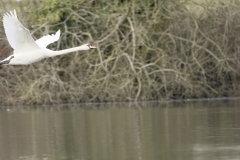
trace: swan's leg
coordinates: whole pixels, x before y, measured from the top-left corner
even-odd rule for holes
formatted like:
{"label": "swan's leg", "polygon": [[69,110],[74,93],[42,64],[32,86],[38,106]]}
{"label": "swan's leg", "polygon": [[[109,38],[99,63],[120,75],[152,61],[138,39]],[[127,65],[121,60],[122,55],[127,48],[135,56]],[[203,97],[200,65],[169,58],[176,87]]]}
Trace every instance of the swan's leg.
{"label": "swan's leg", "polygon": [[9,57],[4,60],[0,61],[0,65],[7,64],[9,64],[12,58],[13,60],[14,56],[13,55]]}

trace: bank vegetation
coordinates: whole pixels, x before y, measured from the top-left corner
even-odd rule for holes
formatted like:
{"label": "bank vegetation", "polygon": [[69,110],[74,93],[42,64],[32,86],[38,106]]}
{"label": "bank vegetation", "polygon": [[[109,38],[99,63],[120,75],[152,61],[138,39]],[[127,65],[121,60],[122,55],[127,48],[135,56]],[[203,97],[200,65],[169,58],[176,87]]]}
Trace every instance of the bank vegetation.
{"label": "bank vegetation", "polygon": [[[61,40],[49,46],[50,49],[57,50],[78,46],[89,42],[97,46],[97,49],[85,52],[78,52],[44,60],[28,66],[1,66],[0,71],[0,105],[76,103],[85,102],[103,102],[157,100],[174,99],[222,97],[239,96],[240,43],[240,0],[234,0],[203,3],[186,0],[165,1],[147,0],[120,0],[116,1],[106,0],[44,0],[40,3],[33,1],[23,1],[11,4],[17,7],[19,20],[32,32],[35,39],[47,34],[52,34],[61,29]],[[1,60],[12,52],[6,39],[2,25],[0,29]],[[1,14],[13,8],[8,5],[1,8]]]}

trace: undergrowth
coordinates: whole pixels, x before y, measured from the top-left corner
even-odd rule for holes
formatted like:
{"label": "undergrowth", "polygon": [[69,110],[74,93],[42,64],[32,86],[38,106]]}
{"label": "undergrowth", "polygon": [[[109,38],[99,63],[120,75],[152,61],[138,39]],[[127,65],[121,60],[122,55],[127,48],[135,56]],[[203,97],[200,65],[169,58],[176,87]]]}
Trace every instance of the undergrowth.
{"label": "undergrowth", "polygon": [[[64,1],[58,0],[44,0],[42,4],[38,4],[38,9],[32,8],[19,15],[20,22],[23,17],[28,17],[24,25],[32,31],[34,38],[38,38],[43,35],[55,33],[60,28],[62,39],[48,47],[54,50],[64,49],[90,42],[97,46],[96,50],[75,53],[44,60],[28,66],[3,66],[0,70],[0,104],[4,105],[69,103],[149,100],[220,97],[225,96],[239,96],[239,71],[240,65],[239,61],[240,3],[235,0],[225,1],[216,5],[215,3],[200,4],[189,1],[157,1],[151,0],[117,1],[105,0],[101,1],[69,0]],[[11,53],[11,49],[8,45],[6,38],[1,38],[1,58],[5,57]],[[201,8],[201,13],[196,13],[187,6],[193,6]],[[3,29],[0,33],[4,36]]]}

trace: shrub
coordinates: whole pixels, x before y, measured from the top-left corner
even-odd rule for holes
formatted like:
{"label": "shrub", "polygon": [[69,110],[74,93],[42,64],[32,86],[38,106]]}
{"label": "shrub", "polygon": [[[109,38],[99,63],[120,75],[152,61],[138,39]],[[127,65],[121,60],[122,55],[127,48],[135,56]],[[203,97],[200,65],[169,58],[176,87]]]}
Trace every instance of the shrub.
{"label": "shrub", "polygon": [[[35,23],[31,28],[34,32],[34,36],[38,37],[48,33],[54,33],[60,28],[62,33],[61,40],[49,47],[54,50],[74,47],[91,41],[99,49],[88,52],[72,53],[68,55],[47,59],[35,64],[27,66],[4,66],[0,71],[1,76],[0,81],[1,86],[0,90],[2,104],[40,104],[121,101],[173,99],[190,98],[203,98],[229,96],[239,96],[239,70],[239,26],[240,4],[235,0],[215,4],[214,8],[211,4],[194,4],[190,1],[129,1],[125,0],[117,1],[105,0],[101,1],[69,0],[64,1],[58,0],[45,0],[35,12],[33,8],[28,19]],[[193,6],[203,8],[194,13],[189,7]]]}

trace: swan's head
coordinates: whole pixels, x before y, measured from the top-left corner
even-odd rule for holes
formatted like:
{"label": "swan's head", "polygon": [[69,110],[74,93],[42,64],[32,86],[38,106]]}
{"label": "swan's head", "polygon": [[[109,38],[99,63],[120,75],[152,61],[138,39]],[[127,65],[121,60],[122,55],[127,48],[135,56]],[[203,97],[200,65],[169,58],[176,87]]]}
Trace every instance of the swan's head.
{"label": "swan's head", "polygon": [[83,50],[95,49],[96,47],[92,45],[89,43],[87,44],[85,44],[81,46]]}

